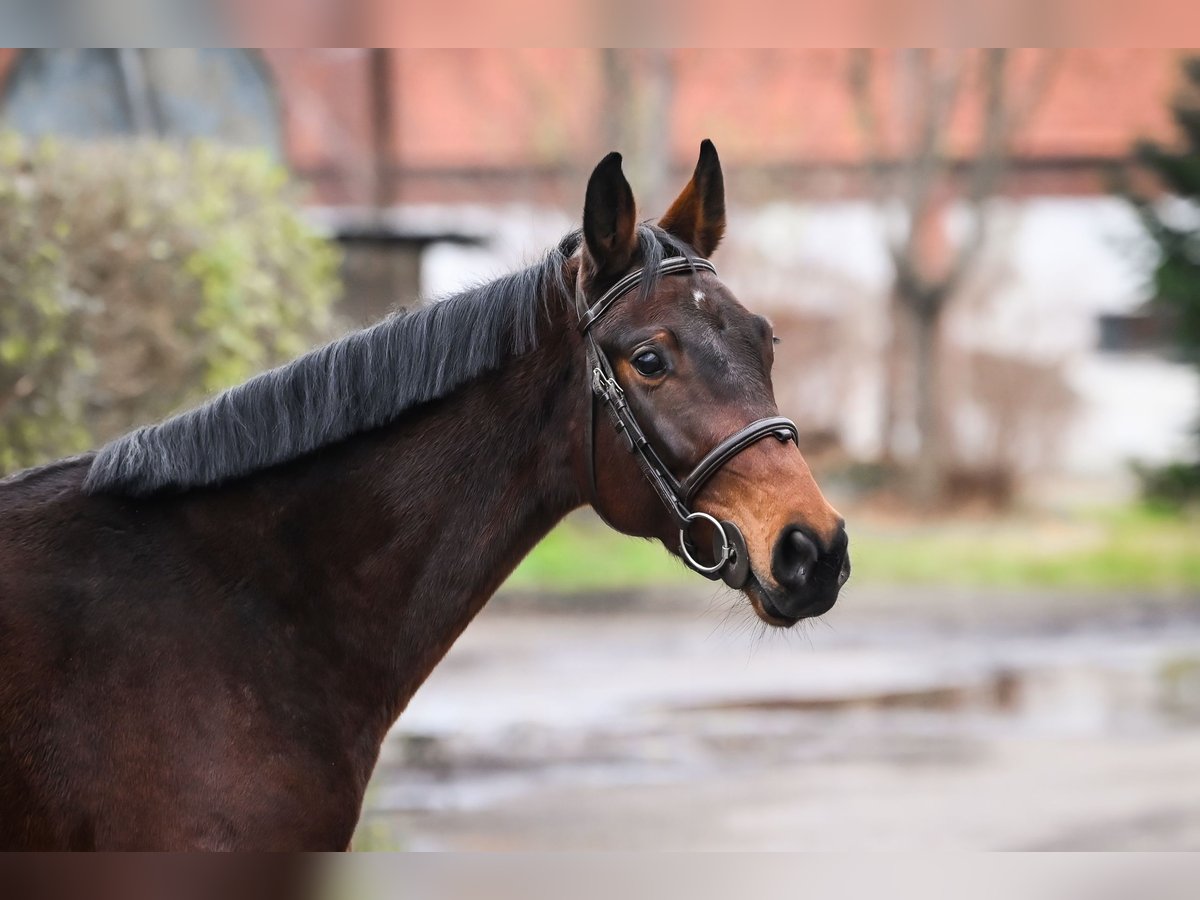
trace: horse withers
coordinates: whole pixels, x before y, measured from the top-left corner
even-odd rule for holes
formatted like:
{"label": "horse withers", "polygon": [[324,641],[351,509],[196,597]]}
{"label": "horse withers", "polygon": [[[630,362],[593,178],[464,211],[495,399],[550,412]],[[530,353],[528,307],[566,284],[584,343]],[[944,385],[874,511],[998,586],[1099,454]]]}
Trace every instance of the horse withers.
{"label": "horse withers", "polygon": [[419,685],[521,558],[569,511],[587,503],[620,532],[659,539],[692,568],[741,589],[760,618],[782,628],[829,610],[850,570],[843,523],[818,488],[772,398],[772,326],[740,305],[707,261],[725,228],[723,179],[716,151],[706,140],[691,181],[657,225],[639,224],[619,155],[605,157],[588,182],[582,224],[535,265],[348,336],[230,390],[194,410],[120,438],[97,452],[21,473],[0,483],[0,846],[5,848],[331,849],[348,847],[383,739]]}

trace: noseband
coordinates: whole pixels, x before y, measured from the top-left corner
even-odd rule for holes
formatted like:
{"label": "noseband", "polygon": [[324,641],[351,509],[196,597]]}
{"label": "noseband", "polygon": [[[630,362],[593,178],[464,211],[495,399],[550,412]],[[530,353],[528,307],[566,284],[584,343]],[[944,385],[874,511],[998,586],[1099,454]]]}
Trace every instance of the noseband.
{"label": "noseband", "polygon": [[[680,551],[688,567],[712,580],[722,579],[732,588],[743,588],[749,577],[749,558],[744,539],[737,525],[691,509],[692,500],[724,464],[758,441],[770,435],[783,442],[799,440],[796,425],[787,417],[777,416],[756,420],[716,444],[682,480],[677,480],[650,443],[630,407],[608,359],[591,332],[591,328],[618,301],[642,281],[645,272],[641,268],[623,277],[581,314],[578,327],[585,340],[590,389],[585,445],[592,503],[601,517],[608,521],[598,506],[595,460],[595,412],[597,399],[603,404],[617,433],[623,436],[644,475],[680,528]],[[688,532],[696,521],[705,521],[714,527],[714,563],[708,566],[697,560]],[[663,260],[658,270],[659,277],[716,270],[706,259],[674,257]]]}

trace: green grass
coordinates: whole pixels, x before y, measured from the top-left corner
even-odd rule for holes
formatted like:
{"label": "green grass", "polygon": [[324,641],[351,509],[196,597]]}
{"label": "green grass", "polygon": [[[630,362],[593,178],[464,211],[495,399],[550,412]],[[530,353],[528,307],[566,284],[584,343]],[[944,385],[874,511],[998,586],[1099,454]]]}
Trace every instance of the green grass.
{"label": "green grass", "polygon": [[[1026,516],[993,520],[958,520],[889,524],[864,516],[850,516],[855,583],[1047,588],[1185,590],[1200,589],[1200,520],[1133,509],[1082,512],[1067,516]],[[514,588],[571,591],[669,585],[694,580],[695,576],[656,543],[624,537],[587,518],[574,516],[549,535],[518,568],[507,584]]]}
{"label": "green grass", "polygon": [[979,523],[943,523],[897,530],[867,527],[853,540],[855,575],[861,581],[908,584],[1099,589],[1097,588],[1200,589],[1200,521],[1134,510],[1085,512],[1074,516]]}
{"label": "green grass", "polygon": [[507,586],[528,589],[580,590],[621,588],[679,583],[695,576],[658,543],[624,536],[610,529],[597,520],[572,517],[549,534],[519,566],[507,582]]}

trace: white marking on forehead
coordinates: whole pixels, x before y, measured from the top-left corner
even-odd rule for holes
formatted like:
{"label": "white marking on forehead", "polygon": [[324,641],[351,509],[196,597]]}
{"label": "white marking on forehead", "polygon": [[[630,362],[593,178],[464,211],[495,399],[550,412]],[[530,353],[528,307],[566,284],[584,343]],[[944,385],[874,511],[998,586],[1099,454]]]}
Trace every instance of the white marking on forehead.
{"label": "white marking on forehead", "polygon": [[695,289],[693,292],[693,298],[697,307],[700,308],[705,299],[705,294],[700,289]]}

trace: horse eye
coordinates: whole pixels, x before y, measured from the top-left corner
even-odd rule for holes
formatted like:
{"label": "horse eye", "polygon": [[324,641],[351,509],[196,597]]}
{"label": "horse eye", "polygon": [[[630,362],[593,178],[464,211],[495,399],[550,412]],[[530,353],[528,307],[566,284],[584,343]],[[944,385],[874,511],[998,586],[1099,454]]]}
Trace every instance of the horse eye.
{"label": "horse eye", "polygon": [[636,355],[633,359],[633,365],[641,375],[650,377],[661,374],[666,368],[665,360],[660,352],[656,350],[644,350]]}
{"label": "horse eye", "polygon": [[774,345],[778,345],[782,343],[781,337],[777,336],[772,336],[772,342]]}

